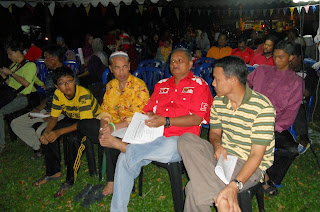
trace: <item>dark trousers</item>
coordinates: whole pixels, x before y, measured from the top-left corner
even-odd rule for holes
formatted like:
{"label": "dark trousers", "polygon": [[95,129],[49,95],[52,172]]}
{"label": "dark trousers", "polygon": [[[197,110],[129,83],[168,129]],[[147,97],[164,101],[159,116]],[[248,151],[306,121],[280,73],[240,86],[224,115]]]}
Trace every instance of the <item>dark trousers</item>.
{"label": "dark trousers", "polygon": [[[100,145],[99,142],[99,138],[100,120],[94,119],[83,119],[85,120],[81,120],[78,122],[78,126],[77,128],[79,132],[83,135],[87,136],[88,139],[87,142],[92,142]],[[106,155],[107,161],[107,182],[113,182],[114,180],[114,176],[116,164],[120,152],[119,150],[110,148],[104,147],[104,151]]]}
{"label": "dark trousers", "polygon": [[308,134],[308,128],[307,117],[308,105],[306,103],[302,103],[304,104],[301,104],[297,115],[294,124],[294,129],[297,137],[298,136],[304,135],[307,136]]}
{"label": "dark trousers", "polygon": [[298,148],[298,143],[296,143],[294,139],[288,130],[286,130],[280,133],[276,131],[275,132],[275,146],[276,150],[274,154],[274,160],[273,164],[267,171],[267,173],[269,177],[274,183],[279,185],[282,181],[290,166],[294,159],[299,155]]}
{"label": "dark trousers", "polygon": [[[64,154],[67,167],[67,173],[66,182],[72,186],[74,182],[74,172],[73,167],[74,163],[80,143],[81,136],[77,131],[73,131],[75,132],[68,133],[61,136],[65,145]],[[60,142],[59,144],[60,137],[57,140],[47,145],[42,144],[42,148],[45,156],[46,171],[46,175],[49,176],[53,175],[61,171],[61,161]],[[80,121],[76,119],[71,119],[66,117],[58,122],[53,130],[56,130],[70,126]]]}

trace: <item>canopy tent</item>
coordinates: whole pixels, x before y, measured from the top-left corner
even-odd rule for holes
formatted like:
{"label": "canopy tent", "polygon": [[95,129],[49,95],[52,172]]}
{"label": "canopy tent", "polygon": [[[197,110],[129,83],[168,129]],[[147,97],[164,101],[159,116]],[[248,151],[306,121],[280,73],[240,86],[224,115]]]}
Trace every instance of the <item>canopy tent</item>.
{"label": "canopy tent", "polygon": [[[43,4],[45,3],[50,4],[54,2],[59,4],[63,6],[67,5],[71,6],[73,4],[78,7],[82,5],[86,7],[90,4],[95,7],[100,3],[102,5],[106,7],[109,3],[114,4],[112,5],[117,6],[122,3],[129,5],[135,2],[138,4],[146,4],[144,3],[153,4],[157,4],[160,0],[6,0],[4,1],[0,1],[0,5],[7,8],[11,5],[15,5],[22,8],[25,4],[29,4],[30,6],[35,7],[39,3]],[[235,0],[163,0],[165,1],[179,7],[183,7],[188,8],[192,7],[197,8],[202,8],[220,6],[237,6],[241,4],[244,5],[256,5],[278,3],[284,3],[293,5],[293,0],[241,0],[243,1]]]}

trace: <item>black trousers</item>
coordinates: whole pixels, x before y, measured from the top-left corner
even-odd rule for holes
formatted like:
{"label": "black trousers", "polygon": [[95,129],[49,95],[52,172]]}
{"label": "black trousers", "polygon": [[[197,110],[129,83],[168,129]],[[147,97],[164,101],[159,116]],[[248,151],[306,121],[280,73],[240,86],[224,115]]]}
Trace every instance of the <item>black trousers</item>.
{"label": "black trousers", "polygon": [[301,104],[297,115],[294,124],[294,128],[296,135],[297,136],[306,135],[307,137],[308,133],[308,127],[307,118],[308,104],[306,103],[302,103],[304,104]]}
{"label": "black trousers", "polygon": [[[61,136],[65,144],[64,147],[65,154],[64,154],[67,167],[67,173],[66,182],[72,186],[74,182],[74,172],[73,167],[74,163],[80,143],[81,139],[81,135],[77,131],[73,131],[75,132],[68,133]],[[60,142],[59,144],[60,137],[57,140],[47,145],[41,145],[45,156],[46,171],[46,175],[49,176],[53,175],[61,171],[61,161]],[[66,117],[59,121],[56,125],[53,131],[70,126],[80,121],[76,119],[71,119]]]}
{"label": "black trousers", "polygon": [[288,130],[286,130],[280,133],[276,131],[275,132],[275,146],[276,150],[274,154],[274,161],[272,166],[268,169],[267,168],[267,173],[269,177],[274,183],[279,185],[282,181],[290,166],[294,159],[299,155],[298,148],[298,143],[296,143],[294,139]]}
{"label": "black trousers", "polygon": [[[100,120],[94,119],[83,119],[85,120],[81,120],[78,122],[78,126],[77,128],[79,132],[83,135],[87,136],[88,139],[87,142],[92,142],[100,145],[99,140],[99,138]],[[111,148],[103,147],[106,155],[107,161],[107,182],[113,182],[114,180],[115,169],[117,160],[120,153],[120,151],[116,149]],[[91,144],[86,144],[89,145]]]}

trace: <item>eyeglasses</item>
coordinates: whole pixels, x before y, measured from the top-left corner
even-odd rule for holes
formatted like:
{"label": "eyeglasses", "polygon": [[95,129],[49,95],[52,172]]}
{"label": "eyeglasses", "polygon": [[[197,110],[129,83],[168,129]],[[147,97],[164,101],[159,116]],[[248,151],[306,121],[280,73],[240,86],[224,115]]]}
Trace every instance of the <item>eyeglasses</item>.
{"label": "eyeglasses", "polygon": [[70,80],[69,80],[65,82],[62,82],[58,83],[59,88],[60,87],[68,85],[74,82],[74,79]]}

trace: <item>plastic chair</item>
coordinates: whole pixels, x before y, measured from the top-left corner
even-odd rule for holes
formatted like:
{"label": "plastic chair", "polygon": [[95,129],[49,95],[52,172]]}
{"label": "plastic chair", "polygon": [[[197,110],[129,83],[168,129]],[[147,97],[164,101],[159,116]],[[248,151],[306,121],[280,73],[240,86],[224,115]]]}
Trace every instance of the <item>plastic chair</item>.
{"label": "plastic chair", "polygon": [[163,79],[164,73],[163,73],[161,68],[153,67],[144,67],[142,68],[138,68],[133,74],[133,76],[135,76],[143,80],[146,84],[149,91],[150,95],[153,93],[155,84],[162,79]]}
{"label": "plastic chair", "polygon": [[[47,74],[48,74],[48,69],[45,63],[44,64],[44,59],[40,59],[36,61],[35,60],[36,67],[37,65],[38,78],[43,82],[45,82]],[[44,89],[42,87],[38,87],[37,90],[37,92],[41,94],[42,93],[44,93]]]}
{"label": "plastic chair", "polygon": [[154,59],[148,59],[150,60],[145,60],[140,62],[138,66],[138,68],[147,67],[153,67],[162,68],[162,62],[160,60]]}
{"label": "plastic chair", "polygon": [[108,77],[110,73],[111,79],[114,79],[114,76],[111,72],[109,68],[108,68],[103,72],[102,77],[102,82],[105,86],[108,82]]}
{"label": "plastic chair", "polygon": [[[171,184],[173,201],[174,205],[174,210],[177,212],[182,212],[183,210],[184,203],[183,194],[182,180],[183,166],[183,161],[171,163],[162,163],[154,161],[151,163],[154,164],[167,170],[169,174]],[[142,166],[141,171],[139,177],[139,195],[142,196],[143,168]]]}
{"label": "plastic chair", "polygon": [[251,187],[246,190],[242,191],[239,193],[238,194],[238,202],[241,209],[241,211],[250,212],[252,212],[252,197],[255,196],[257,200],[259,212],[263,212],[265,211],[264,206],[264,194],[262,186],[263,185],[259,182],[254,186]]}
{"label": "plastic chair", "polygon": [[77,61],[71,60],[67,60],[63,62],[64,65],[69,67],[70,68],[76,73],[78,72],[78,67],[79,65]]}
{"label": "plastic chair", "polygon": [[304,61],[302,61],[306,64],[310,65],[310,66],[314,65],[317,61],[314,60],[310,58],[304,58]]}
{"label": "plastic chair", "polygon": [[215,59],[214,58],[206,57],[200,57],[202,58],[198,58],[194,64],[194,68],[196,69],[201,65],[205,63],[211,63],[211,64],[215,62]]}
{"label": "plastic chair", "polygon": [[194,75],[201,77],[208,80],[209,79],[212,72],[212,64],[214,63],[209,62],[208,63],[204,63],[197,67],[194,71]]}
{"label": "plastic chair", "polygon": [[250,72],[254,71],[256,67],[255,66],[247,65],[248,71]]}

